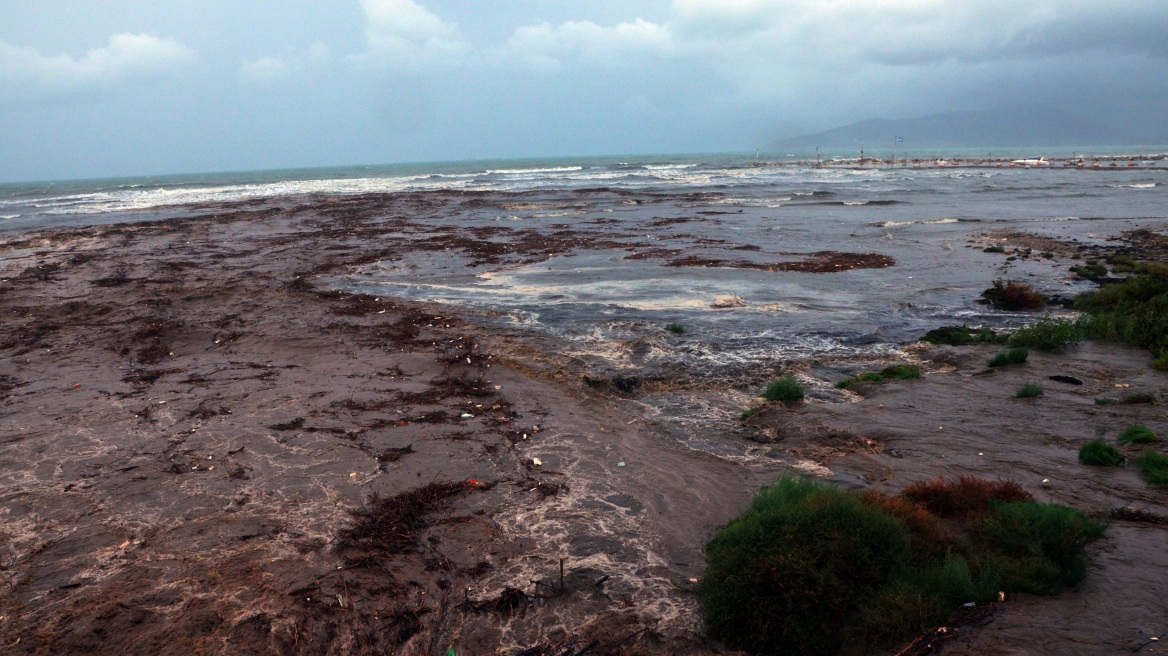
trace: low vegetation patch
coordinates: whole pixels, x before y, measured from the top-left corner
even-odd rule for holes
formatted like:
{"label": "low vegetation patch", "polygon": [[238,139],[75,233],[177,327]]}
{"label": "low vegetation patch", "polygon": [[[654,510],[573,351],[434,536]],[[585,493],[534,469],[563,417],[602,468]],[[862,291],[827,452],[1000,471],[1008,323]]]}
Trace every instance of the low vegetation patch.
{"label": "low vegetation patch", "polygon": [[742,412],[739,418],[742,421],[747,421],[761,410],[761,407],[754,407],[746,410]]}
{"label": "low vegetation patch", "polygon": [[878,373],[873,372],[863,373],[855,377],[846,379],[837,383],[836,387],[842,389],[848,389],[861,382],[874,382],[879,383],[920,378],[921,372],[919,366],[902,364],[887,367]]}
{"label": "low vegetation patch", "polygon": [[685,326],[679,323],[673,322],[675,323],[670,323],[665,326],[665,329],[669,332],[676,334],[683,334],[687,332],[687,330]]}
{"label": "low vegetation patch", "polygon": [[989,367],[997,367],[1011,365],[1022,364],[1027,361],[1029,353],[1028,349],[1023,347],[1015,347],[1002,352],[997,355],[987,363]]}
{"label": "low vegetation patch", "polygon": [[1168,264],[1148,263],[1137,267],[1139,272],[1121,283],[1107,285],[1095,291],[1082,294],[1075,299],[1075,306],[1085,314],[1084,328],[1086,336],[1096,340],[1117,342],[1146,349],[1153,353],[1152,367],[1168,371]]}
{"label": "low vegetation patch", "polygon": [[1055,318],[1048,315],[1043,317],[1033,325],[1014,332],[1009,338],[1008,342],[1009,346],[1036,348],[1042,351],[1056,353],[1063,353],[1069,347],[1078,343],[1085,337],[1086,331],[1082,321]]}
{"label": "low vegetation patch", "polygon": [[852,492],[788,476],[759,492],[749,510],[723,528],[707,546],[708,567],[697,591],[707,633],[731,647],[754,653],[807,654],[864,653],[888,648],[944,622],[962,603],[991,601],[1001,591],[1052,594],[1081,580],[1086,572],[1085,544],[1102,536],[1102,529],[1079,511],[1060,506],[1034,503],[1016,484],[964,479],[913,485],[926,501],[944,501],[945,521],[925,503],[906,494],[896,497]]}
{"label": "low vegetation patch", "polygon": [[1016,393],[1015,398],[1034,398],[1043,395],[1043,390],[1041,386],[1036,383],[1029,382],[1022,385]]}
{"label": "low vegetation patch", "polygon": [[1000,335],[988,328],[975,329],[962,326],[948,326],[928,331],[919,341],[940,345],[947,345],[960,346],[976,344],[999,344],[1007,342],[1008,335]]}
{"label": "low vegetation patch", "polygon": [[1123,454],[1117,449],[1101,440],[1097,439],[1081,447],[1079,451],[1079,460],[1082,464],[1095,466],[1112,467],[1122,466],[1125,461]]}
{"label": "low vegetation patch", "polygon": [[1158,435],[1143,425],[1138,424],[1129,427],[1120,435],[1118,440],[1121,445],[1150,443],[1158,440]]}
{"label": "low vegetation patch", "polygon": [[793,403],[801,400],[805,398],[805,391],[802,385],[792,376],[788,376],[781,379],[771,382],[766,389],[764,393],[764,398],[769,402]]}
{"label": "low vegetation patch", "polygon": [[982,293],[983,302],[996,308],[1011,311],[1016,311],[1040,309],[1047,305],[1047,297],[1036,291],[1029,285],[1010,281],[995,280],[992,287]]}
{"label": "low vegetation patch", "polygon": [[1134,460],[1144,472],[1146,480],[1150,485],[1163,487],[1168,485],[1168,457],[1155,451],[1149,450],[1142,456]]}
{"label": "low vegetation patch", "polygon": [[1107,277],[1108,272],[1106,266],[1100,264],[1095,260],[1088,260],[1085,265],[1076,266],[1071,268],[1071,271],[1081,278],[1092,280],[1099,280]]}

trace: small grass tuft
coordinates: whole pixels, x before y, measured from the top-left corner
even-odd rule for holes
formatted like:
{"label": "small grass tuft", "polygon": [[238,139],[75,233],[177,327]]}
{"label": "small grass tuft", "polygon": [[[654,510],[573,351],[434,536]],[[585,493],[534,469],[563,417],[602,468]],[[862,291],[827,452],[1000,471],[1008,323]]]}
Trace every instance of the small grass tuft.
{"label": "small grass tuft", "polygon": [[1159,439],[1155,432],[1152,431],[1143,425],[1138,424],[1129,427],[1120,435],[1118,440],[1121,445],[1133,444],[1142,444],[1155,442]]}
{"label": "small grass tuft", "polygon": [[687,330],[685,326],[679,323],[673,322],[675,323],[670,323],[665,326],[665,330],[666,330],[674,334],[683,334],[687,332]]}
{"label": "small grass tuft", "polygon": [[842,389],[848,389],[862,382],[873,382],[878,383],[913,379],[920,378],[921,373],[919,366],[902,364],[887,367],[878,373],[870,372],[860,374],[852,378],[846,379],[837,383],[836,387]]}
{"label": "small grass tuft", "polygon": [[1144,472],[1147,482],[1151,485],[1161,487],[1168,486],[1168,457],[1155,451],[1149,450],[1143,455],[1135,460]]}
{"label": "small grass tuft", "polygon": [[1081,447],[1079,451],[1079,460],[1082,464],[1095,466],[1112,467],[1122,466],[1125,461],[1123,454],[1117,449],[1106,443],[1102,439],[1097,439]]}
{"label": "small grass tuft", "polygon": [[988,366],[993,367],[1022,364],[1027,361],[1029,353],[1028,349],[1021,347],[1015,347],[1002,352],[989,361]]}
{"label": "small grass tuft", "polygon": [[739,419],[744,422],[748,420],[760,411],[762,407],[754,407],[746,410],[741,413]]}
{"label": "small grass tuft", "polygon": [[1168,371],[1168,351],[1166,351],[1152,360],[1149,365],[1151,368],[1162,371]]}
{"label": "small grass tuft", "polygon": [[1043,395],[1043,390],[1041,386],[1036,383],[1029,382],[1022,385],[1016,393],[1015,398],[1034,398]]}
{"label": "small grass tuft", "polygon": [[766,389],[764,393],[764,398],[769,402],[780,402],[786,404],[796,402],[805,399],[805,391],[802,385],[792,376],[788,376],[781,379],[771,382]]}

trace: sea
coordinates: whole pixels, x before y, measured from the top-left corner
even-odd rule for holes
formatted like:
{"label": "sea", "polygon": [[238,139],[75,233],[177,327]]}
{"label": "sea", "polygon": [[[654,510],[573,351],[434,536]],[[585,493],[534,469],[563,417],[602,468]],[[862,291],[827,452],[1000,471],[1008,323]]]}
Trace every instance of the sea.
{"label": "sea", "polygon": [[[798,371],[814,394],[831,395],[831,379],[905,356],[905,347],[930,328],[955,324],[1011,328],[1036,320],[1041,313],[1006,313],[978,303],[980,293],[998,279],[1022,280],[1049,294],[1067,297],[1092,286],[1070,273],[1074,260],[984,252],[1008,230],[1098,245],[1129,229],[1168,227],[1168,146],[1146,149],[894,150],[866,153],[884,163],[861,162],[856,153],[759,153],[591,157],[426,163],[8,184],[0,185],[0,234],[11,236],[39,229],[199,216],[243,200],[251,203],[360,194],[459,191],[495,192],[503,201],[443,217],[440,222],[458,226],[620,234],[624,248],[579,248],[532,264],[469,268],[458,254],[419,254],[414,260],[370,264],[326,281],[339,288],[423,302],[444,303],[508,328],[554,337],[559,352],[591,376],[688,381],[743,390],[785,371]],[[876,254],[893,258],[895,266],[824,273],[711,266],[668,266],[664,258],[629,258],[630,252],[655,250],[725,260],[776,261],[822,251]],[[1010,160],[1047,157],[1049,166],[1011,165]],[[732,410],[749,399],[723,399],[714,404]],[[678,323],[684,333],[664,329]]]}

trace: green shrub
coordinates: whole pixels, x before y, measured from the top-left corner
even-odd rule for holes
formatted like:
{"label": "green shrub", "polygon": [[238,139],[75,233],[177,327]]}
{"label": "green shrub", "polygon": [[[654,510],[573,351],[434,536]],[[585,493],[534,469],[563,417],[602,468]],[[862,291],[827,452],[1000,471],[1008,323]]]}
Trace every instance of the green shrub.
{"label": "green shrub", "polygon": [[1011,335],[1008,342],[1010,346],[1036,348],[1042,351],[1057,353],[1062,353],[1069,347],[1081,341],[1084,337],[1086,332],[1082,322],[1055,318],[1048,315],[1042,318],[1032,326],[1018,330]]}
{"label": "green shrub", "polygon": [[1034,398],[1043,395],[1043,390],[1039,384],[1029,382],[1022,385],[1016,393],[1015,398]]}
{"label": "green shrub", "polygon": [[741,422],[742,421],[747,421],[762,409],[759,407],[753,407],[755,408],[750,408],[742,412],[739,418]]}
{"label": "green shrub", "polygon": [[805,395],[804,387],[797,382],[793,376],[787,376],[787,377],[771,382],[766,389],[764,393],[764,398],[769,402],[773,402],[778,401],[784,403],[792,403],[804,399]]}
{"label": "green shrub", "polygon": [[1085,544],[1103,536],[1103,528],[1078,511],[1064,506],[1031,502],[995,504],[991,510],[974,521],[970,528],[972,538],[987,547],[988,556],[985,564],[996,569],[1002,578],[1002,584],[1007,590],[1027,592],[1034,594],[1057,594],[1063,586],[1077,584],[1086,574],[1087,560],[1084,550]]}
{"label": "green shrub", "polygon": [[1163,371],[1168,371],[1168,352],[1167,350],[1150,362],[1150,366],[1151,368]]}
{"label": "green shrub", "polygon": [[1020,347],[1015,347],[1002,352],[989,361],[988,366],[995,367],[1026,363],[1028,356],[1028,349]]}
{"label": "green shrub", "polygon": [[920,341],[941,345],[948,345],[959,346],[975,344],[990,344],[1005,343],[1008,336],[1004,335],[998,335],[988,328],[975,329],[962,326],[946,326],[928,332],[920,338]]}
{"label": "green shrub", "polygon": [[1072,267],[1071,271],[1081,278],[1092,280],[1098,280],[1106,277],[1108,273],[1106,267],[1093,261],[1089,259],[1088,264],[1080,266]]}
{"label": "green shrub", "polygon": [[1116,467],[1123,465],[1125,458],[1119,450],[1106,443],[1102,439],[1097,439],[1081,447],[1079,451],[1079,460],[1082,464],[1095,466]]}
{"label": "green shrub", "polygon": [[1047,305],[1047,298],[1034,290],[1030,285],[1009,281],[996,280],[991,287],[982,293],[983,302],[996,308],[1010,311],[1029,310],[1042,308]]}
{"label": "green shrub", "polygon": [[868,372],[839,382],[835,386],[841,389],[848,389],[861,382],[883,382],[913,379],[919,378],[921,374],[919,366],[906,364],[888,366],[879,373]]}
{"label": "green shrub", "polygon": [[[941,623],[962,603],[989,601],[999,590],[1051,594],[1082,579],[1086,570],[1085,543],[1102,536],[1102,529],[1079,512],[1062,506],[1035,503],[1015,484],[968,478],[917,484],[918,492],[967,510],[944,524],[922,506],[904,497],[887,497],[871,492],[861,494],[786,476],[758,493],[749,509],[718,532],[706,547],[707,569],[698,587],[698,598],[707,634],[735,649],[768,654],[858,654],[894,645]],[[955,499],[967,493],[975,498]]]}
{"label": "green shrub", "polygon": [[904,524],[866,504],[856,495],[793,478],[784,478],[760,492],[747,512],[723,528],[706,547],[708,567],[697,589],[707,634],[735,648],[770,654],[835,654],[843,644],[845,627],[855,622],[865,599],[909,567],[911,554],[908,532]]}
{"label": "green shrub", "polygon": [[1152,363],[1159,368],[1168,368],[1168,267],[1155,263],[1148,263],[1141,268],[1145,273],[1134,275],[1123,282],[1106,286],[1095,291],[1078,295],[1074,304],[1088,317],[1084,324],[1086,336],[1096,340],[1118,342],[1147,349],[1158,356]]}
{"label": "green shrub", "polygon": [[1121,445],[1125,445],[1133,443],[1140,444],[1154,442],[1158,440],[1158,436],[1152,431],[1145,426],[1137,424],[1129,427],[1120,435],[1118,440]]}
{"label": "green shrub", "polygon": [[687,332],[687,330],[684,325],[674,322],[676,323],[670,323],[665,326],[665,329],[670,332],[676,334],[683,334]]}
{"label": "green shrub", "polygon": [[1154,451],[1149,450],[1142,456],[1134,460],[1142,469],[1149,484],[1155,486],[1168,486],[1168,457]]}
{"label": "green shrub", "polygon": [[1005,248],[1001,246],[996,246],[991,246],[984,249],[983,248],[983,252],[990,253],[1005,253]]}

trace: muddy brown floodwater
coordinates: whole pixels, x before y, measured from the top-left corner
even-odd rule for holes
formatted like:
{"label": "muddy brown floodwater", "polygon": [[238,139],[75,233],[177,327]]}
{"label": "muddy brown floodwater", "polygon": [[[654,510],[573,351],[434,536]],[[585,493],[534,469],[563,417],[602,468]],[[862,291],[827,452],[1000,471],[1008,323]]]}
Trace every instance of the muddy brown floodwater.
{"label": "muddy brown floodwater", "polygon": [[[554,339],[482,323],[454,309],[330,291],[321,281],[380,259],[425,250],[457,252],[479,267],[536,262],[573,249],[627,247],[600,225],[581,231],[467,233],[441,219],[451,208],[516,203],[505,194],[420,193],[327,199],[307,198],[203,208],[204,217],[30,233],[0,240],[0,652],[18,654],[448,654],[726,654],[701,636],[693,587],[703,568],[701,548],[717,528],[745,508],[754,492],[786,469],[781,460],[723,458],[684,447],[612,389],[599,389],[558,356]],[[1137,391],[1162,399],[1166,376],[1146,368],[1146,353],[1088,344],[1069,356],[1034,356],[1025,369],[978,377],[988,353],[978,348],[920,350],[928,375],[921,380],[864,389],[849,403],[814,403],[795,410],[769,408],[737,430],[813,462],[818,473],[852,485],[893,492],[912,480],[965,473],[1015,479],[1038,497],[1102,513],[1124,505],[1132,508],[1093,549],[1094,564],[1084,586],[1057,599],[1018,598],[954,633],[945,653],[1151,653],[1168,628],[1162,581],[1168,557],[1164,491],[1147,488],[1133,468],[1110,472],[1077,465],[1077,446],[1137,421],[1168,434],[1162,405],[1120,403],[1097,407],[1093,398]],[[893,262],[863,254],[817,253],[782,266],[889,266]],[[1083,386],[1043,382],[1048,394],[1034,402],[1008,398],[1025,378],[1074,375]]]}

